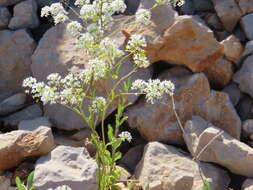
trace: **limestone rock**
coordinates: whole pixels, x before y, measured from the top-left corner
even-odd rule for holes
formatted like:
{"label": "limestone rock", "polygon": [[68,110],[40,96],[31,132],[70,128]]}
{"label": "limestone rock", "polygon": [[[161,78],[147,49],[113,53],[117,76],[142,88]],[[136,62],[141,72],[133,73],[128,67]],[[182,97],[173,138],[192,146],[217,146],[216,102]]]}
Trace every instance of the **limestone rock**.
{"label": "limestone rock", "polygon": [[[192,120],[186,122],[185,127],[185,131],[184,138],[188,148],[191,153],[194,157],[198,156],[198,159],[201,161],[209,162],[218,164],[228,169],[233,173],[245,176],[252,177],[253,175],[253,149],[247,145],[232,137],[228,134],[222,130],[216,127],[211,123],[206,121],[202,118],[198,116],[193,116]],[[207,144],[208,142],[209,144],[203,151],[202,150]],[[212,143],[209,142],[212,140]],[[203,152],[200,154],[201,151]]]}
{"label": "limestone rock", "polygon": [[[132,34],[141,34],[147,39],[147,47],[145,47],[149,61],[152,63],[159,61],[165,61],[169,63],[186,66],[194,72],[201,72],[207,65],[211,64],[223,56],[223,46],[216,41],[211,30],[196,19],[190,16],[177,16],[177,13],[169,6],[164,6],[157,8],[151,10],[152,14],[151,23],[145,26],[134,23],[128,23],[123,26],[124,33],[129,37]],[[150,8],[155,1],[142,1],[140,8]]]}
{"label": "limestone rock", "polygon": [[30,28],[34,28],[38,26],[39,24],[39,20],[37,14],[37,4],[35,0],[27,0],[22,2],[21,2],[14,7],[14,15],[11,19],[8,27],[11,29]]}
{"label": "limestone rock", "polygon": [[[83,51],[78,50],[75,43],[75,39],[66,31],[66,27],[63,25],[57,25],[46,32],[43,37],[40,41],[38,46],[35,52],[32,57],[32,62],[31,69],[32,67],[33,76],[40,81],[45,81],[47,76],[52,73],[58,73],[64,76],[69,72],[79,72],[83,70],[87,65],[87,57]],[[55,126],[61,129],[67,130],[80,129],[87,127],[87,126],[84,122],[79,115],[61,105],[47,105],[44,107],[45,115],[50,118]],[[116,82],[117,81],[110,78],[106,81],[102,81],[96,84],[97,96],[105,96],[106,90],[112,89]],[[151,77],[151,72],[148,68],[147,70],[142,69],[130,76],[132,80],[139,79],[146,79]],[[122,63],[122,66],[120,75],[123,76],[130,72],[133,68],[133,62],[129,59],[127,59],[126,62]],[[123,46],[125,39],[124,35],[119,33],[116,38],[119,46]],[[133,102],[139,97],[137,96],[133,95],[128,97],[128,102]],[[113,105],[108,112],[109,115],[117,106]],[[88,112],[87,107],[87,100],[84,106],[84,112]],[[123,87],[123,85],[118,88],[118,90]]]}
{"label": "limestone rock", "polygon": [[41,126],[47,127],[51,128],[52,127],[52,123],[50,122],[48,117],[39,117],[35,118],[31,120],[24,120],[20,122],[19,121],[18,128],[20,130],[26,130],[31,131],[35,130]]}
{"label": "limestone rock", "polygon": [[224,52],[227,59],[234,62],[239,59],[239,58],[243,52],[243,47],[239,39],[234,36],[235,35],[231,35],[220,43],[224,45]]}
{"label": "limestone rock", "polygon": [[198,167],[200,167],[202,171],[204,176],[211,181],[210,186],[211,184],[212,189],[227,190],[230,179],[225,171],[217,167],[207,163],[199,163],[195,162],[182,151],[172,146],[166,145],[156,142],[151,142],[146,145],[144,150],[144,154],[142,159],[139,163],[135,171],[135,176],[139,179],[145,190],[149,190],[151,187],[156,185],[157,189],[162,190],[202,190],[203,184],[200,176]]}
{"label": "limestone rock", "polygon": [[71,188],[75,190],[83,190],[85,187],[85,190],[98,190],[98,187],[96,183],[96,179],[95,172],[96,174],[97,165],[95,161],[89,155],[89,154],[85,148],[77,148],[65,146],[59,146],[47,155],[42,157],[36,162],[34,178],[34,185],[37,190],[43,190],[51,188],[55,188],[61,185],[67,185]]}
{"label": "limestone rock", "polygon": [[54,141],[52,133],[50,128],[46,127],[41,127],[36,130],[32,132],[20,130],[14,131],[9,133],[1,134],[0,135],[0,170],[4,170],[9,169],[16,166],[24,160],[29,157],[34,156],[39,156],[47,154],[49,152],[54,149]]}
{"label": "limestone rock", "polygon": [[14,93],[19,92],[24,90],[22,86],[23,79],[31,75],[30,66],[31,62],[30,58],[36,46],[34,41],[25,30],[10,31],[8,30],[2,30],[0,33],[0,58],[1,56],[0,63],[0,92],[4,91],[10,93]]}
{"label": "limestone rock", "polygon": [[252,27],[253,23],[253,13],[249,14],[248,14],[242,17],[241,20],[241,26],[243,29],[247,38],[250,40],[253,40],[253,31]]}
{"label": "limestone rock", "polygon": [[6,29],[8,26],[9,21],[11,17],[11,13],[9,12],[8,8],[4,7],[0,7],[0,29]]}
{"label": "limestone rock", "polygon": [[25,106],[26,100],[26,95],[23,93],[18,93],[6,99],[2,102],[0,102],[0,116],[4,116],[14,112],[17,111]]}
{"label": "limestone rock", "polygon": [[245,180],[242,185],[242,190],[253,190],[253,179],[249,178]]}
{"label": "limestone rock", "polygon": [[228,32],[232,32],[235,27],[237,23],[240,19],[242,15],[242,13],[240,9],[235,0],[212,0],[215,9],[217,14],[219,17],[224,26],[224,27]]}
{"label": "limestone rock", "polygon": [[253,76],[253,55],[247,57],[243,63],[243,64],[239,71],[238,71],[234,74],[233,79],[235,82],[239,84],[239,87],[241,91],[246,93],[253,97],[253,82],[252,84]]}

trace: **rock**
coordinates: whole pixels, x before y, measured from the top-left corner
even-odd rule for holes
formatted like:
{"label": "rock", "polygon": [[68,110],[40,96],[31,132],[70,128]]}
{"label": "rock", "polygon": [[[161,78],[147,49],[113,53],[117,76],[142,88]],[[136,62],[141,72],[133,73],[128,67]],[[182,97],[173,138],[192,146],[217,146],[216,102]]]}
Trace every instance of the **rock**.
{"label": "rock", "polygon": [[185,0],[183,5],[179,7],[180,13],[184,14],[185,15],[193,15],[195,11],[193,1],[191,0]]}
{"label": "rock", "polygon": [[37,190],[43,190],[51,188],[55,188],[62,185],[67,185],[74,190],[83,190],[85,186],[85,190],[97,190],[98,188],[96,181],[96,173],[97,165],[95,161],[89,155],[89,154],[85,148],[76,148],[65,146],[59,146],[47,155],[40,158],[36,163],[34,177],[34,185]]}
{"label": "rock", "polygon": [[4,7],[0,7],[0,29],[6,29],[8,26],[9,21],[11,17],[11,13],[9,12],[8,8]]}
{"label": "rock", "polygon": [[249,120],[245,120],[243,123],[242,130],[243,128],[243,133],[245,137],[250,137],[253,133],[253,120],[251,119],[247,119]]}
{"label": "rock", "polygon": [[[216,41],[211,30],[196,19],[190,16],[177,16],[177,13],[169,6],[163,7],[152,9],[152,14],[151,23],[145,26],[134,23],[128,23],[123,26],[124,33],[129,37],[132,34],[141,34],[146,38],[147,46],[145,49],[149,60],[152,64],[159,61],[165,61],[169,63],[186,66],[194,72],[201,72],[207,65],[211,64],[223,56],[223,46]],[[150,8],[155,1],[143,1],[140,7],[143,8]]]}
{"label": "rock", "polygon": [[[192,156],[197,157],[201,161],[209,162],[218,164],[228,169],[233,173],[245,176],[252,177],[253,175],[253,149],[247,145],[232,137],[228,134],[222,130],[218,128],[209,122],[198,116],[193,116],[192,120],[186,122],[185,127],[185,131],[184,138],[188,148],[192,155]],[[210,144],[203,151],[202,150],[208,143]],[[200,150],[202,152],[200,155]],[[212,141],[212,143],[208,142]]]}
{"label": "rock", "polygon": [[243,51],[243,56],[250,55],[248,54],[253,54],[253,39],[252,41],[248,41],[245,46],[244,53]]}
{"label": "rock", "polygon": [[126,180],[130,179],[131,175],[125,168],[117,165],[116,167],[120,172],[121,170],[121,175],[119,179],[119,181],[128,181]]}
{"label": "rock", "polygon": [[224,31],[213,31],[215,32],[215,36],[216,38],[219,42],[227,38],[230,34],[228,32]]}
{"label": "rock", "polygon": [[228,95],[225,93],[220,92],[216,91],[212,91],[210,96],[201,102],[197,102],[199,103],[195,106],[194,112],[195,114],[200,116],[227,132],[228,134],[237,139],[240,139],[241,127],[241,120],[231,102]]}
{"label": "rock", "polygon": [[251,0],[239,0],[238,4],[239,4],[240,9],[242,10],[243,14],[245,14],[253,12],[253,1]]}
{"label": "rock", "polygon": [[231,83],[225,87],[222,91],[223,92],[227,93],[230,99],[234,106],[236,106],[238,103],[242,95],[238,86],[236,83],[233,82]]}
{"label": "rock", "polygon": [[128,151],[122,158],[119,162],[120,164],[121,165],[122,165],[126,167],[131,171],[134,171],[139,161],[141,160],[143,153],[144,146],[143,145],[139,145],[134,147],[129,150]]}
{"label": "rock", "polygon": [[253,118],[253,114],[252,110],[253,106],[253,101],[251,97],[246,95],[243,95],[239,102],[238,103],[236,107],[237,111],[237,112],[239,115],[242,121],[244,120]]}
{"label": "rock", "polygon": [[238,60],[242,54],[243,52],[243,47],[239,39],[238,39],[233,35],[231,35],[220,43],[224,45],[224,52],[227,59],[234,62]]}
{"label": "rock", "polygon": [[[64,25],[57,25],[46,32],[43,37],[40,41],[38,46],[35,52],[32,57],[32,62],[31,69],[32,67],[33,76],[40,81],[45,81],[47,76],[52,73],[58,73],[64,76],[69,72],[80,72],[86,67],[88,57],[84,53],[83,51],[77,49],[74,38],[67,32]],[[44,107],[45,115],[52,119],[53,124],[58,128],[66,130],[82,129],[88,126],[84,122],[79,115],[61,105],[47,105]],[[116,82],[117,81],[110,78],[106,81],[101,81],[96,84],[97,88],[96,88],[98,96],[105,96],[107,90],[112,89]],[[151,77],[151,73],[150,69],[142,69],[130,76],[132,80],[141,79],[147,79]],[[119,75],[123,76],[130,72],[133,68],[133,63],[130,59],[126,59],[126,61],[122,65],[122,71]],[[120,46],[124,44],[125,38],[122,33],[117,35],[116,39]],[[137,96],[133,95],[128,97],[129,103],[133,102],[139,97]],[[108,116],[116,107],[115,103],[107,112]],[[87,106],[88,102],[86,100],[83,106],[86,113],[88,113]],[[119,90],[124,86],[123,85],[117,89]]]}
{"label": "rock", "polygon": [[253,179],[248,178],[248,179],[245,180],[242,185],[242,190],[253,190]]}
{"label": "rock", "polygon": [[253,97],[253,85],[252,81],[253,77],[253,55],[249,56],[244,60],[244,61],[242,66],[239,71],[236,72],[233,77],[233,81],[239,84],[239,87],[241,91],[246,93]]}
{"label": "rock", "polygon": [[6,91],[6,93],[11,93],[11,94],[19,92],[24,90],[22,86],[23,79],[29,76],[31,72],[30,69],[31,60],[30,58],[33,52],[36,45],[34,41],[26,31],[24,30],[11,31],[7,30],[2,30],[0,33],[0,58],[1,56],[0,63],[0,91]]}
{"label": "rock", "polygon": [[235,34],[236,38],[238,38],[240,41],[241,42],[244,44],[248,41],[245,34],[240,25],[237,25],[237,26],[234,31],[234,36]]}
{"label": "rock", "polygon": [[[166,96],[161,101],[154,104],[146,103],[145,97],[142,97],[142,99],[132,106],[127,109],[126,114],[128,117],[127,121],[130,127],[137,129],[143,138],[148,141],[164,141],[169,143],[184,144],[179,126],[173,111],[172,103],[170,98]],[[165,72],[160,76],[160,80],[170,80],[176,85],[174,98],[175,100],[176,110],[182,123],[183,123],[190,119],[195,105],[200,101],[204,101],[210,94],[210,90],[208,81],[204,74],[191,74],[188,70],[181,68],[175,67]]]}
{"label": "rock", "polygon": [[4,170],[9,169],[16,166],[24,160],[29,157],[34,156],[41,156],[46,154],[52,150],[54,149],[54,141],[52,133],[50,128],[46,127],[41,127],[36,130],[31,132],[27,131],[19,130],[8,133],[2,134],[0,134],[0,170]]}
{"label": "rock", "polygon": [[193,0],[195,10],[198,11],[211,11],[213,10],[213,6],[211,1],[209,0],[204,0],[206,1],[200,0]]}
{"label": "rock", "polygon": [[16,30],[14,29],[27,28],[36,28],[39,24],[39,20],[37,14],[37,4],[35,0],[28,0],[21,2],[14,7],[14,16],[12,17],[8,26],[11,29]]}
{"label": "rock", "polygon": [[253,40],[253,31],[252,27],[253,23],[253,13],[249,14],[248,14],[242,17],[241,20],[241,26],[244,31],[246,36],[249,40]]}
{"label": "rock", "polygon": [[91,134],[91,130],[87,128],[88,129],[83,129],[72,135],[70,138],[74,140],[80,141],[81,140],[85,140],[86,138],[90,139]]}
{"label": "rock", "polygon": [[213,29],[218,30],[222,30],[223,28],[223,26],[219,19],[220,18],[216,15],[218,14],[212,13],[208,14],[207,14],[205,18],[205,20],[207,24],[207,25]]}
{"label": "rock", "polygon": [[127,7],[124,13],[126,15],[134,15],[136,12],[140,4],[140,1],[142,0],[136,0],[134,1],[130,0],[126,0],[124,1]]}
{"label": "rock", "polygon": [[8,177],[2,176],[0,176],[0,189],[3,190],[9,190],[11,185],[11,181]]}
{"label": "rock", "polygon": [[24,120],[30,120],[43,115],[41,108],[39,104],[36,104],[29,106],[26,108],[9,116],[2,119],[3,121],[5,126],[18,126],[19,123]]}
{"label": "rock", "polygon": [[224,26],[224,27],[228,32],[232,32],[235,27],[240,19],[242,15],[242,13],[235,0],[212,0],[215,9],[217,14],[219,17]]}
{"label": "rock", "polygon": [[59,1],[57,0],[36,0],[37,3],[39,7],[42,7],[52,5],[50,4],[55,3]]}
{"label": "rock", "polygon": [[218,60],[212,64],[208,65],[203,71],[207,77],[212,87],[218,88],[222,88],[226,86],[231,80],[233,75],[233,66],[231,62],[225,59],[220,59]]}
{"label": "rock", "polygon": [[30,173],[34,171],[34,163],[28,162],[24,162],[20,164],[15,170],[12,175],[12,179],[16,179],[16,177],[18,177],[23,181],[27,180],[27,176],[28,177]]}
{"label": "rock", "polygon": [[18,93],[8,98],[1,102],[0,103],[0,116],[5,116],[16,111],[17,111],[25,106],[26,100],[26,95],[23,93]]}
{"label": "rock", "polygon": [[0,0],[0,7],[3,7],[13,5],[18,3],[24,0]]}
{"label": "rock", "polygon": [[135,171],[135,175],[143,186],[143,190],[148,190],[152,187],[156,186],[160,190],[202,190],[203,184],[199,172],[199,167],[200,167],[205,178],[210,179],[212,189],[227,190],[230,179],[225,171],[217,167],[207,163],[198,163],[194,161],[189,157],[182,151],[172,146],[166,145],[156,142],[151,142],[146,145],[144,150],[144,154],[142,159],[139,163]]}
{"label": "rock", "polygon": [[31,131],[35,130],[41,126],[47,127],[51,128],[52,127],[52,123],[50,122],[48,117],[38,117],[36,118],[35,118],[31,120],[24,120],[19,122],[18,127],[19,130],[24,130]]}

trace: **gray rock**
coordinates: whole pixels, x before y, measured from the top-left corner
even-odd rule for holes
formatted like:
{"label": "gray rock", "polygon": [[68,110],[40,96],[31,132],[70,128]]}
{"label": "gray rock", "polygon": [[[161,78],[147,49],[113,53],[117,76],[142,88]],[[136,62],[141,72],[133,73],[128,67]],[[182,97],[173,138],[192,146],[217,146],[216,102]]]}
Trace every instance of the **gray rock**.
{"label": "gray rock", "polygon": [[40,117],[30,120],[24,120],[19,122],[18,127],[19,130],[24,130],[31,131],[35,130],[40,127],[42,126],[51,128],[52,127],[52,123],[50,122],[48,117]]}
{"label": "gray rock", "polygon": [[244,121],[244,120],[253,118],[253,114],[252,110],[253,106],[253,101],[251,97],[247,95],[244,95],[243,93],[243,95],[238,103],[236,107],[237,111],[237,112],[239,115],[242,121]]}
{"label": "gray rock", "polygon": [[0,189],[3,190],[11,190],[11,182],[10,178],[4,176],[0,176]]}
{"label": "gray rock", "polygon": [[240,21],[241,26],[244,31],[246,36],[249,40],[253,40],[253,27],[252,29],[253,21],[253,13],[249,14],[248,14],[244,16],[241,19],[241,23]]}
{"label": "gray rock", "polygon": [[[185,127],[184,139],[187,145],[188,149],[191,153],[193,157],[197,157],[201,161],[209,162],[218,164],[228,169],[233,173],[245,176],[253,177],[253,149],[247,145],[232,137],[224,131],[218,128],[211,123],[206,121],[202,118],[198,116],[193,116],[191,120],[186,122]],[[202,151],[205,146],[206,148]],[[209,143],[211,141],[213,143]]]}
{"label": "gray rock", "polygon": [[253,54],[253,39],[252,41],[248,41],[245,46],[245,48],[243,54],[245,56],[251,54]]}
{"label": "gray rock", "polygon": [[4,170],[9,169],[16,166],[29,157],[36,156],[41,156],[46,154],[53,150],[55,146],[53,137],[51,129],[47,127],[41,127],[36,130],[31,132],[29,131],[17,130],[9,133],[1,134],[0,135],[0,170]]}
{"label": "gray rock", "polygon": [[26,100],[26,95],[22,93],[18,93],[8,98],[1,102],[0,103],[0,116],[5,116],[9,114],[19,110],[25,106]]}
{"label": "gray rock", "polygon": [[218,30],[222,30],[223,28],[223,26],[221,22],[220,21],[219,16],[218,18],[217,14],[213,13],[209,13],[211,14],[207,14],[205,17],[205,20],[208,26],[212,28],[213,29]]}
{"label": "gray rock", "polygon": [[239,71],[236,72],[233,77],[233,81],[239,84],[239,87],[241,91],[246,93],[253,97],[253,85],[252,81],[253,77],[253,55],[252,55],[248,57],[247,57],[243,63],[243,64]]}
{"label": "gray rock", "polygon": [[91,134],[91,130],[88,128],[86,129],[82,129],[74,134],[70,137],[71,139],[76,140],[78,141],[83,140],[87,138],[90,139]]}
{"label": "gray rock", "polygon": [[34,50],[36,45],[34,41],[27,32],[28,31],[22,30],[13,31],[7,30],[2,30],[0,33],[0,50],[1,48],[0,55],[1,59],[0,60],[0,92],[4,92],[12,94],[19,92],[24,91],[22,84],[23,80],[31,74],[30,66],[31,62],[31,56]]}
{"label": "gray rock", "polygon": [[239,88],[237,84],[232,82],[233,83],[231,83],[225,87],[222,91],[223,92],[227,93],[230,99],[234,106],[236,106],[238,103],[242,95],[242,93],[241,93]]}
{"label": "gray rock", "polygon": [[203,186],[203,182],[200,176],[199,167],[201,168],[203,176],[209,180],[211,185],[212,189],[217,190],[227,190],[230,180],[227,174],[227,172],[217,167],[207,163],[198,163],[194,161],[183,151],[172,146],[166,145],[156,142],[151,142],[146,145],[144,151],[143,158],[139,163],[135,171],[135,175],[143,186],[144,190],[148,190],[152,187],[156,186],[161,188],[154,188],[161,190],[202,190]]}
{"label": "gray rock", "polygon": [[184,4],[180,7],[180,12],[185,15],[193,15],[195,11],[193,1],[191,0],[185,0]]}
{"label": "gray rock", "polygon": [[242,13],[239,7],[235,1],[236,0],[212,0],[215,9],[217,14],[219,17],[224,26],[224,27],[228,32],[232,32],[235,27],[237,23],[240,19],[242,15]]}
{"label": "gray rock", "polygon": [[193,0],[195,10],[198,11],[212,11],[214,8],[212,2],[209,0]]}
{"label": "gray rock", "polygon": [[16,30],[14,29],[29,28],[36,28],[39,24],[39,20],[37,14],[37,4],[35,0],[28,0],[21,2],[14,7],[14,16],[12,17],[8,26],[11,29]]}
{"label": "gray rock", "polygon": [[127,7],[124,13],[124,14],[128,15],[132,15],[135,14],[140,4],[141,0],[133,0],[135,1],[131,0],[126,0],[124,1]]}
{"label": "gray rock", "polygon": [[59,2],[59,0],[36,0],[39,7],[42,7],[51,5],[53,3]]}
{"label": "gray rock", "polygon": [[241,9],[244,15],[245,14],[253,12],[253,1],[251,0],[238,0],[239,2],[238,1],[239,6]]}
{"label": "gray rock", "polygon": [[247,119],[249,120],[245,120],[243,123],[243,126],[242,127],[243,131],[242,131],[245,137],[250,138],[253,133],[253,120],[251,119]]}
{"label": "gray rock", "polygon": [[4,123],[5,126],[18,126],[19,123],[24,120],[29,120],[42,116],[43,114],[41,107],[39,104],[34,104],[24,109],[9,116],[2,119]]}
{"label": "gray rock", "polygon": [[43,190],[51,188],[55,188],[61,185],[67,185],[74,190],[91,190],[97,190],[98,188],[96,181],[96,173],[97,165],[94,159],[89,156],[89,154],[85,148],[77,148],[65,146],[59,146],[47,155],[40,158],[36,163],[34,177],[34,185],[37,190]]}
{"label": "gray rock", "polygon": [[8,6],[16,4],[24,0],[0,0],[0,7]]}
{"label": "gray rock", "polygon": [[0,7],[0,29],[6,29],[8,26],[9,21],[11,17],[11,13],[9,12],[8,8],[4,7]]}

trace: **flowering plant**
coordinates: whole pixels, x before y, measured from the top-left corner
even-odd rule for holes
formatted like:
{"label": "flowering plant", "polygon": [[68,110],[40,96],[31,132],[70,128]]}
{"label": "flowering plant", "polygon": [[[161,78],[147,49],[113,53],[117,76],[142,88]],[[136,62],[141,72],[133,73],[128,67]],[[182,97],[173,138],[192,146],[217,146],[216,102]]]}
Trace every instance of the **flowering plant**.
{"label": "flowering plant", "polygon": [[[121,125],[128,119],[123,115],[124,109],[129,105],[126,96],[130,94],[145,94],[147,101],[153,104],[155,100],[160,99],[166,94],[172,97],[174,89],[173,83],[169,81],[151,80],[145,81],[138,79],[131,84],[130,80],[124,80],[140,68],[147,68],[149,64],[144,47],[147,45],[145,39],[140,35],[132,35],[124,49],[119,48],[112,38],[107,34],[113,22],[113,14],[125,12],[126,6],[123,0],[76,0],[75,5],[81,9],[79,13],[73,10],[83,22],[73,21],[68,17],[68,13],[64,8],[61,3],[55,3],[42,9],[41,17],[53,16],[55,24],[67,22],[67,30],[77,39],[77,46],[85,51],[89,58],[88,65],[81,73],[70,73],[64,77],[57,73],[53,73],[48,76],[46,82],[39,82],[34,78],[30,77],[24,80],[23,86],[27,88],[27,92],[32,94],[33,98],[38,98],[45,104],[60,104],[70,109],[81,116],[92,132],[91,137],[91,141],[96,147],[96,161],[98,165],[97,176],[97,182],[100,190],[111,190],[115,188],[115,184],[120,176],[120,172],[116,167],[116,163],[121,157],[121,153],[117,150],[124,140],[130,142],[132,138],[130,133],[126,131],[119,134]],[[107,80],[110,75],[116,82],[112,89],[108,90],[104,97],[96,95],[96,82]],[[119,73],[122,61],[131,55],[135,64],[133,70],[124,76],[120,78]],[[116,100],[117,104],[117,111],[115,117],[115,124],[106,126],[104,122],[109,108]],[[150,10],[144,9],[139,9],[136,14],[135,22],[146,24],[152,16]],[[172,3],[172,0],[157,0],[155,6]],[[96,129],[100,121],[101,124],[102,137],[101,138]],[[116,90],[122,83],[125,88],[122,90]],[[84,101],[90,105],[83,110]],[[182,0],[174,0],[173,4],[182,2]]]}

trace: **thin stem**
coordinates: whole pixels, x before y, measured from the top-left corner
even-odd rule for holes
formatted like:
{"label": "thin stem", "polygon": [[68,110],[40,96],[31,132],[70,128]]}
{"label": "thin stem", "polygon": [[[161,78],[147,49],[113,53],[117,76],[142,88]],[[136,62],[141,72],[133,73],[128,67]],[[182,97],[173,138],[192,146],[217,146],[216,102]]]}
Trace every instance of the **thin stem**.
{"label": "thin stem", "polygon": [[179,126],[183,134],[185,133],[184,128],[179,117],[177,112],[176,109],[174,98],[173,94],[171,97],[173,109],[174,114],[177,120]]}

